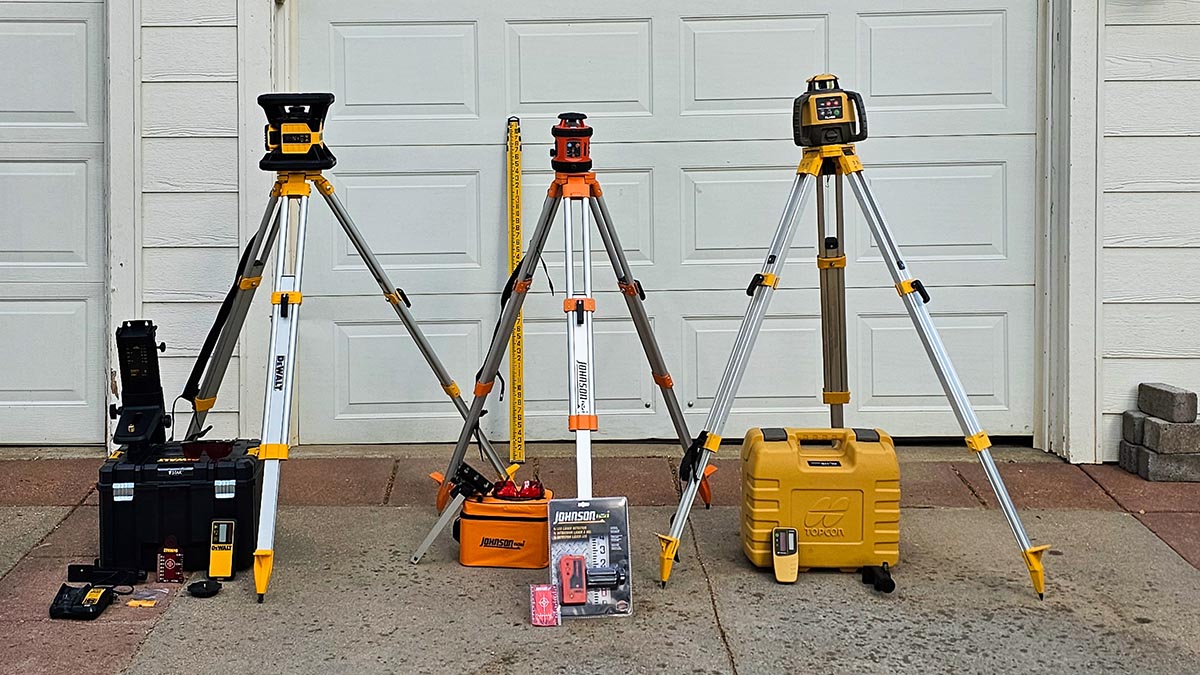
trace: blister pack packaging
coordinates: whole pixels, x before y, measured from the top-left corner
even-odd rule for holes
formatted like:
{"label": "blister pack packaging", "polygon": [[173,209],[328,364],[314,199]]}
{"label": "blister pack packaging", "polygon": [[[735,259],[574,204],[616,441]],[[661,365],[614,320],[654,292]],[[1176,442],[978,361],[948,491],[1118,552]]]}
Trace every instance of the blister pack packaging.
{"label": "blister pack packaging", "polygon": [[556,499],[549,501],[550,555],[551,582],[559,591],[561,617],[626,616],[632,614],[629,533],[627,501],[624,496],[584,500]]}

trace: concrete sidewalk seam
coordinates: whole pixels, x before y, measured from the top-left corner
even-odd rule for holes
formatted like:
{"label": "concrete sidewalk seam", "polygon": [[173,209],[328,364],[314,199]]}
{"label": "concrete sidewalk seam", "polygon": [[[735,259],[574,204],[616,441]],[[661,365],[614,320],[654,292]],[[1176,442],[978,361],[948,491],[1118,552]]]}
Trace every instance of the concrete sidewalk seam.
{"label": "concrete sidewalk seam", "polygon": [[972,495],[984,509],[990,509],[989,505],[987,501],[966,478],[958,469],[954,463],[950,463],[950,467],[953,472],[966,487]]}
{"label": "concrete sidewalk seam", "polygon": [[1121,510],[1127,513],[1133,513],[1133,511],[1120,500],[1115,494],[1099,481],[1089,472],[1081,470],[1081,472],[1085,475],[1103,491],[1105,495],[1109,497]]}
{"label": "concrete sidewalk seam", "polygon": [[721,620],[711,575],[701,554],[698,537],[693,523],[689,520],[688,529],[692,539],[692,546],[698,564],[704,577],[715,622],[732,674],[737,675],[737,665],[727,632]]}
{"label": "concrete sidewalk seam", "polygon": [[399,463],[399,459],[393,460],[390,475],[384,493],[381,505],[389,505],[391,496],[398,473]]}

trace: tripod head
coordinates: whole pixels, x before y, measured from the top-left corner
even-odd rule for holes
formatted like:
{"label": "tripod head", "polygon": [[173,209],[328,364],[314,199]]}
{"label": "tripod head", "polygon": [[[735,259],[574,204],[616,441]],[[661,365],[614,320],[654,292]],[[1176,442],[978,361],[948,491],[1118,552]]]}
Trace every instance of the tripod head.
{"label": "tripod head", "polygon": [[329,108],[334,101],[333,93],[270,93],[259,95],[257,102],[264,109],[268,122],[265,128],[265,144],[267,153],[260,161],[260,168],[266,171],[321,171],[336,166],[336,158],[324,143],[323,134],[324,121]]}
{"label": "tripod head", "polygon": [[794,141],[797,146],[808,147],[854,143],[867,138],[867,123],[865,109],[861,95],[857,92],[840,89],[837,76],[830,74],[821,74],[809,78],[807,91],[794,100],[793,123]]}
{"label": "tripod head", "polygon": [[166,429],[172,421],[166,413],[159,371],[158,351],[165,351],[165,343],[156,343],[156,326],[149,320],[125,321],[116,332],[116,336],[122,383],[121,407],[110,406],[110,417],[118,420],[113,436],[114,443],[127,446],[127,454],[135,460],[149,456],[153,445],[165,443]]}
{"label": "tripod head", "polygon": [[590,139],[594,130],[585,124],[586,115],[581,113],[568,112],[558,115],[560,122],[551,129],[556,144],[550,152],[552,168],[557,172],[566,173],[585,173],[591,170],[592,166],[590,155]]}

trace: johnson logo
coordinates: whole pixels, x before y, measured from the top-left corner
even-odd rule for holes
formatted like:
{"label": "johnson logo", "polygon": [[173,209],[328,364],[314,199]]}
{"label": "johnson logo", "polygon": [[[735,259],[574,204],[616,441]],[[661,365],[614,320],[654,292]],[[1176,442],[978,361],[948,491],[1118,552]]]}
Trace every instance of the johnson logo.
{"label": "johnson logo", "polygon": [[509,550],[522,550],[525,544],[524,540],[518,541],[510,539],[486,537],[482,537],[479,546],[486,548],[493,548]]}
{"label": "johnson logo", "polygon": [[578,387],[578,396],[580,400],[580,410],[583,411],[586,409],[586,404],[589,394],[589,381],[588,364],[581,361],[577,361]]}
{"label": "johnson logo", "polygon": [[839,526],[845,517],[849,504],[849,497],[842,497],[835,500],[830,497],[821,497],[805,515],[804,522],[805,535],[816,537],[845,537],[845,529]]}
{"label": "johnson logo", "polygon": [[566,522],[590,522],[598,520],[597,514],[595,510],[587,511],[569,511],[556,513],[554,523],[558,524]]}

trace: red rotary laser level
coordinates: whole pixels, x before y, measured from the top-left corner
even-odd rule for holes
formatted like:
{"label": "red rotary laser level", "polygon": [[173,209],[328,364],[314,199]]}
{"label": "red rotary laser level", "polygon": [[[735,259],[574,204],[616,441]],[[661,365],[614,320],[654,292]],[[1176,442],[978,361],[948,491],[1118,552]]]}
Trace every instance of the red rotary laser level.
{"label": "red rotary laser level", "polygon": [[584,173],[590,171],[593,165],[590,156],[590,138],[594,131],[583,122],[586,118],[585,114],[568,112],[558,115],[560,122],[551,129],[556,144],[551,151],[551,165],[556,172],[567,173]]}

